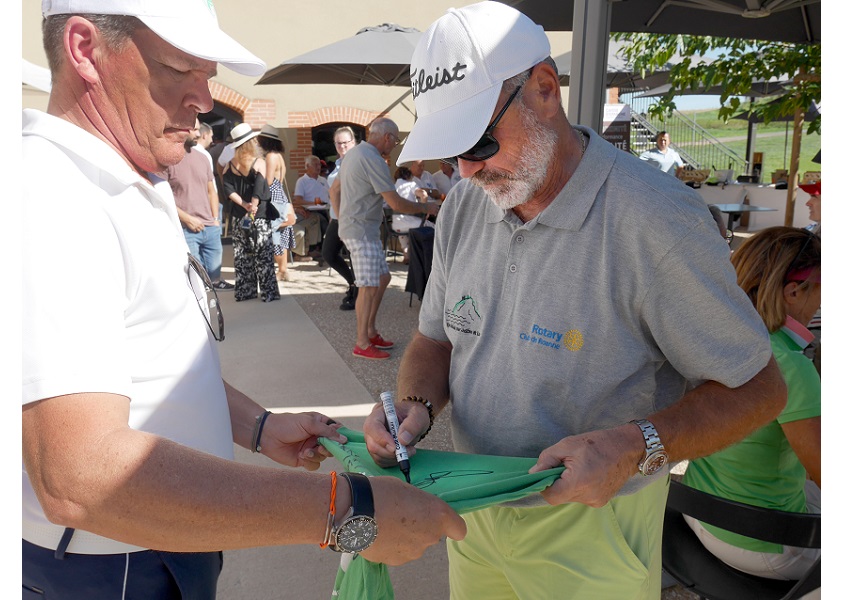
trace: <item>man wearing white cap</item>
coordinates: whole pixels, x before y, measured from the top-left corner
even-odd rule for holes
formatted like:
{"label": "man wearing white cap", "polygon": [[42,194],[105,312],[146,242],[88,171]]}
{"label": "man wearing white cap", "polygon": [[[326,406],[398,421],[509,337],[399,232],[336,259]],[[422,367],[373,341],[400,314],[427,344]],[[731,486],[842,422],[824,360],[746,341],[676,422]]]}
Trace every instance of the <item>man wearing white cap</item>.
{"label": "man wearing white cap", "polygon": [[[656,599],[660,597],[662,525],[668,478],[667,462],[702,456],[729,445],[775,417],[785,404],[786,389],[772,357],[767,331],[736,282],[726,246],[702,200],[685,186],[604,141],[592,129],[571,126],[563,111],[558,75],[544,31],[516,10],[498,2],[484,2],[448,11],[422,35],[409,67],[418,117],[398,161],[444,158],[457,164],[463,180],[453,188],[437,219],[432,269],[420,312],[419,329],[407,349],[398,373],[399,440],[410,447],[428,430],[430,411],[439,412],[451,401],[452,436],[456,451],[537,458],[533,471],[565,466],[559,480],[536,498],[465,514],[469,534],[462,542],[448,541],[452,598],[567,598]],[[379,411],[373,411],[364,426],[370,451],[380,464],[393,464],[393,444]]]}
{"label": "man wearing white cap", "polygon": [[274,415],[222,380],[216,341],[224,338],[224,321],[202,265],[189,254],[168,182],[156,175],[180,160],[197,115],[213,108],[208,83],[219,63],[252,77],[263,73],[265,64],[220,30],[210,1],[136,0],[43,0],[44,39],[53,81],[47,114],[28,110],[23,115],[23,177],[32,183],[42,178],[45,161],[62,185],[62,194],[43,194],[32,185],[22,193],[23,218],[30,222],[49,214],[63,214],[74,239],[63,245],[63,256],[76,268],[46,277],[45,266],[53,263],[53,249],[30,236],[22,242],[22,454],[23,464],[22,573],[24,597],[87,599],[99,598],[214,599],[222,549],[315,542],[343,550],[352,512],[371,536],[359,539],[366,558],[396,564],[415,558],[444,535],[463,537],[465,524],[445,503],[396,479],[349,476],[338,487],[333,476],[235,463],[233,442],[288,466],[316,470],[325,456],[316,436],[343,440],[328,417],[315,413]]}

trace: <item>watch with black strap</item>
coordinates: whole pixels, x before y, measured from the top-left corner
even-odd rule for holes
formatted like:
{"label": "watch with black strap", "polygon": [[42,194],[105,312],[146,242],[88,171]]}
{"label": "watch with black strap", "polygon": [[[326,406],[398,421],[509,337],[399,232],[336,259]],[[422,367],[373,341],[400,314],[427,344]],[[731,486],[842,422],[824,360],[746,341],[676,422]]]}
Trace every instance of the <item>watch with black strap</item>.
{"label": "watch with black strap", "polygon": [[644,458],[638,464],[638,471],[645,476],[653,475],[663,468],[668,463],[669,457],[653,424],[647,420],[643,419],[629,421],[639,427],[643,435],[646,447]]}
{"label": "watch with black strap", "polygon": [[359,553],[368,548],[377,538],[378,528],[374,516],[374,501],[370,482],[367,476],[357,473],[344,472],[338,475],[347,481],[351,490],[351,506],[339,525],[334,525],[331,531],[329,546],[333,551],[348,553]]}

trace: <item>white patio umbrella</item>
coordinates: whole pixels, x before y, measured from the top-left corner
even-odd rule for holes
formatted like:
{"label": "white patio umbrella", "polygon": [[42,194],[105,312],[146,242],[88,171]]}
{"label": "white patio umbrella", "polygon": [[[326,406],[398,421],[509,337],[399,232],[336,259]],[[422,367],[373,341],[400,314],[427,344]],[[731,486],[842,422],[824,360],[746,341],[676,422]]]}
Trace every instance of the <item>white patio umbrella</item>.
{"label": "white patio umbrella", "polygon": [[409,65],[414,49],[422,34],[419,30],[390,23],[361,29],[353,36],[316,49],[285,61],[262,76],[256,84],[340,84],[402,86],[410,86]]}

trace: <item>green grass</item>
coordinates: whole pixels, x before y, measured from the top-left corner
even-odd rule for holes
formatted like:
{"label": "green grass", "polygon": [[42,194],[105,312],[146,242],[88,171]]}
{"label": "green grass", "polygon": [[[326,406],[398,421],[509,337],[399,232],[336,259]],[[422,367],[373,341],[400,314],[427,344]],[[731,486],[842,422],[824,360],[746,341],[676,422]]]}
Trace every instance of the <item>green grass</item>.
{"label": "green grass", "polygon": [[[754,152],[763,152],[764,157],[762,182],[770,184],[770,174],[777,169],[790,169],[792,135],[792,124],[788,123],[787,147],[786,151],[786,122],[773,122],[769,124],[759,124],[756,131]],[[747,122],[739,119],[731,119],[725,123],[718,119],[716,109],[696,111],[679,111],[695,121],[713,136],[723,141],[730,148],[741,156],[745,156],[747,129]],[[804,123],[801,144],[799,170],[801,174],[806,171],[821,171],[821,165],[811,161],[821,147],[821,136],[817,134],[806,135],[808,123]],[[734,138],[740,137],[743,139],[725,142],[724,138]]]}

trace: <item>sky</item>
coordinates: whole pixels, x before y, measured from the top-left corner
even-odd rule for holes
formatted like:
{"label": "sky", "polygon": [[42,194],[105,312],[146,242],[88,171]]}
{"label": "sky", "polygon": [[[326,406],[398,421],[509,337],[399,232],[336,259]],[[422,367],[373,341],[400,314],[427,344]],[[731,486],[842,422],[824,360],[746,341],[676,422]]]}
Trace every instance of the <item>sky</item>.
{"label": "sky", "polygon": [[720,95],[686,95],[675,97],[676,106],[679,111],[688,110],[695,110],[716,108],[720,107]]}

